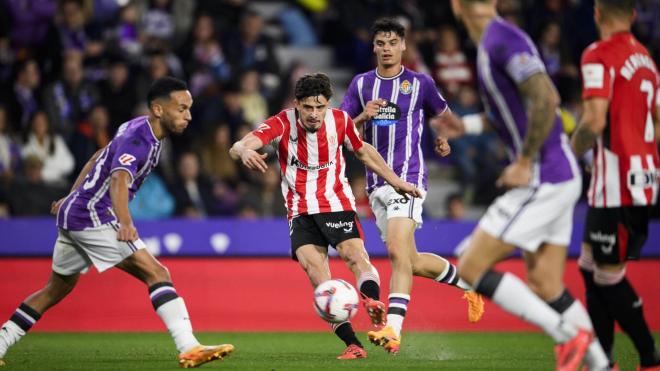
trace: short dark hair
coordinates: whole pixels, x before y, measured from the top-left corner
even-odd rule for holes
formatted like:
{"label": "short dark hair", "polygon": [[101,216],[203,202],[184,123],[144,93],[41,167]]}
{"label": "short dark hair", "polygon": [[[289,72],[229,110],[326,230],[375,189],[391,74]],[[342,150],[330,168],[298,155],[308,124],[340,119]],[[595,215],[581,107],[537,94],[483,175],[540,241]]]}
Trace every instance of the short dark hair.
{"label": "short dark hair", "polygon": [[300,101],[308,97],[314,97],[322,95],[328,100],[332,97],[333,93],[329,77],[323,73],[316,73],[314,74],[307,74],[300,78],[296,83],[294,93],[295,98]]}
{"label": "short dark hair", "polygon": [[632,14],[635,9],[636,4],[636,0],[596,0],[596,6],[605,11],[608,15],[623,16],[628,16]]}
{"label": "short dark hair", "polygon": [[147,102],[149,107],[153,101],[159,98],[169,98],[171,92],[177,91],[188,90],[187,85],[184,81],[173,77],[165,76],[155,81],[151,86],[147,96]]}
{"label": "short dark hair", "polygon": [[379,33],[386,33],[393,32],[402,39],[405,38],[405,29],[403,25],[399,22],[394,19],[390,18],[383,18],[376,21],[373,25],[371,29],[372,35],[372,40]]}

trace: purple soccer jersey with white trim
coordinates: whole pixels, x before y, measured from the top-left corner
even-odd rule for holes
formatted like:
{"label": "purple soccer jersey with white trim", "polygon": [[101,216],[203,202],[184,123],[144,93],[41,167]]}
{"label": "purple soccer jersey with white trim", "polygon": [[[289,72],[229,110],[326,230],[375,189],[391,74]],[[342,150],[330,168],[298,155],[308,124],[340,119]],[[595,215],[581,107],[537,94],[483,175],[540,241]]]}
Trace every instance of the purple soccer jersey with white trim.
{"label": "purple soccer jersey with white trim", "polygon": [[[516,86],[537,73],[545,73],[545,67],[535,46],[526,34],[520,29],[497,17],[488,26],[478,47],[477,62],[477,71],[479,88],[490,122],[506,146],[512,161],[520,154],[528,126],[528,118],[525,106]],[[543,183],[557,183],[569,180],[579,175],[577,163],[569,144],[568,137],[564,134],[561,118],[558,111],[555,115],[554,125],[539,153],[534,165],[532,185]]]}
{"label": "purple soccer jersey with white trim", "polygon": [[129,187],[129,201],[133,199],[138,189],[158,162],[161,150],[161,143],[155,136],[145,115],[122,124],[114,138],[104,149],[81,184],[75,190],[69,194],[58,210],[57,219],[57,226],[62,229],[76,231],[100,226],[116,220],[112,207],[109,189],[112,172],[121,170],[126,171],[131,175],[131,183]]}
{"label": "purple soccer jersey with white trim", "polygon": [[[401,72],[394,77],[386,78],[381,76],[374,70],[355,76],[346,93],[340,108],[354,118],[362,112],[367,102],[376,99],[383,99],[389,102],[387,107],[382,107],[376,117],[364,123],[363,140],[374,146],[397,175],[420,188],[427,189],[427,172],[421,147],[421,141],[425,117],[430,118],[445,111],[447,107],[446,101],[438,91],[431,77],[402,67]],[[367,189],[370,193],[377,187],[387,184],[384,180],[367,168]]]}

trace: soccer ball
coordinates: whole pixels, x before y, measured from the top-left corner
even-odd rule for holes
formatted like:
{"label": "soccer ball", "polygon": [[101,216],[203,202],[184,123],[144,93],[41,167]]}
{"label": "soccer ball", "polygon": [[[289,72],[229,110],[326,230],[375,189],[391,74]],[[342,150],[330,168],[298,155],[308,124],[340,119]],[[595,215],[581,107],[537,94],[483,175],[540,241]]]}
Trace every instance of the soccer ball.
{"label": "soccer ball", "polygon": [[315,309],[321,318],[330,323],[340,323],[351,319],[357,312],[359,301],[358,293],[352,285],[345,281],[340,279],[332,279],[324,282],[315,288],[314,295],[314,305]]}

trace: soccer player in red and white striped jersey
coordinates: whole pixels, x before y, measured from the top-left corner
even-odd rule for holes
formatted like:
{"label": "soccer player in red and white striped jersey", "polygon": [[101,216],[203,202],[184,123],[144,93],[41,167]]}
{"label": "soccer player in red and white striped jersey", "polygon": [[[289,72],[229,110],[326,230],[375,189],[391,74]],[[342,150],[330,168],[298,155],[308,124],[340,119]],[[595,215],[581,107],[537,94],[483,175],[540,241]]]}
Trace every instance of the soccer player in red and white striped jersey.
{"label": "soccer player in red and white striped jersey", "polygon": [[612,356],[614,325],[615,320],[631,338],[640,356],[641,369],[660,367],[660,356],[643,315],[642,302],[624,275],[626,260],[639,260],[641,247],[647,239],[650,206],[657,201],[659,168],[656,128],[660,125],[660,73],[648,52],[630,32],[635,16],[635,0],[596,0],[595,17],[602,39],[588,47],[582,55],[582,66],[584,111],[582,120],[572,140],[573,147],[578,156],[593,148],[594,157],[591,183],[588,192],[589,207],[579,265],[585,281],[587,304],[597,335],[606,353]]}
{"label": "soccer player in red and white striped jersey", "polygon": [[[374,147],[362,141],[349,115],[343,111],[329,108],[329,101],[332,96],[330,81],[325,74],[304,75],[295,85],[295,108],[286,110],[268,119],[255,130],[233,145],[230,152],[233,159],[239,160],[250,169],[264,172],[267,167],[265,159],[268,155],[255,152],[270,143],[276,148],[282,181],[282,191],[287,205],[291,242],[291,255],[305,271],[314,287],[331,278],[328,263],[328,244],[334,247],[356,277],[358,288],[365,298],[365,306],[375,324],[383,324],[385,316],[385,305],[379,301],[379,274],[371,264],[364,246],[362,229],[355,211],[354,197],[345,175],[345,161],[341,152],[344,146],[355,153],[356,157],[402,194],[421,198],[421,192],[413,185],[399,178],[390,168]],[[348,345],[339,359],[366,358],[366,352],[357,338],[349,322],[333,325],[334,332]]]}

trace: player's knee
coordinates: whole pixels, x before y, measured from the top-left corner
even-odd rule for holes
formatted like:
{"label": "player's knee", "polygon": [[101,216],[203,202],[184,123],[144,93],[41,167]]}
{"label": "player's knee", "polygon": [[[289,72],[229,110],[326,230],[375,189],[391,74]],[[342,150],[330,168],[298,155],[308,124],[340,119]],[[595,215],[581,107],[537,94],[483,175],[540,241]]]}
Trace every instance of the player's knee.
{"label": "player's knee", "polygon": [[388,255],[393,264],[411,264],[410,259],[404,250],[404,246],[399,242],[395,240],[391,240],[387,242],[387,247]]}
{"label": "player's knee", "polygon": [[158,264],[158,265],[154,267],[151,273],[152,279],[152,281],[157,282],[171,282],[171,277],[168,268],[161,264]]}

